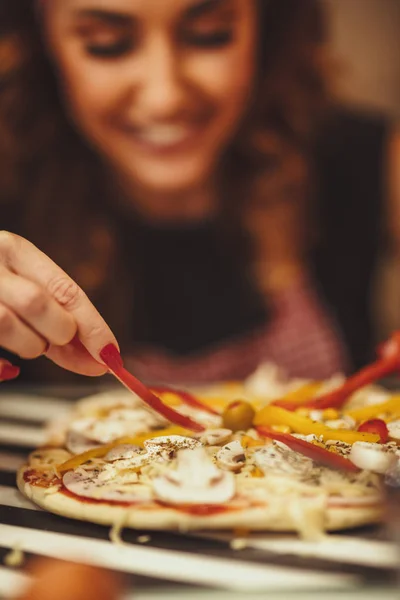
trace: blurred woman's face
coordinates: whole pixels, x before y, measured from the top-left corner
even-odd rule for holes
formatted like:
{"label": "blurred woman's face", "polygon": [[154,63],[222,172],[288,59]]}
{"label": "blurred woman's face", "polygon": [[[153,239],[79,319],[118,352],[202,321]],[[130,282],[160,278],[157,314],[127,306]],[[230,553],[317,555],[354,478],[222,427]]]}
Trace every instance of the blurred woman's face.
{"label": "blurred woman's face", "polygon": [[156,192],[178,192],[202,185],[212,176],[221,155],[234,134],[246,108],[252,90],[256,57],[256,1],[251,0],[47,0],[45,18],[49,46],[60,76],[69,113],[83,134],[125,179],[145,190]]}

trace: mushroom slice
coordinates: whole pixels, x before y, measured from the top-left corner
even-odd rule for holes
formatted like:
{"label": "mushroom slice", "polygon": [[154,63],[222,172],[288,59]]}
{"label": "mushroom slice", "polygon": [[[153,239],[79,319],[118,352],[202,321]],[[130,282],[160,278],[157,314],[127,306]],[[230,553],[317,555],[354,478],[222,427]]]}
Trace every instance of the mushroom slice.
{"label": "mushroom slice", "polygon": [[122,444],[114,447],[105,455],[104,460],[110,462],[121,460],[134,459],[145,456],[146,455],[140,447],[135,445],[127,444]]}
{"label": "mushroom slice", "polygon": [[123,421],[131,423],[135,427],[135,431],[140,431],[139,426],[144,432],[148,429],[164,427],[168,425],[168,421],[163,417],[154,411],[144,406],[143,407],[131,408],[114,408],[109,414],[109,419]]}
{"label": "mushroom slice", "polygon": [[165,460],[170,460],[176,457],[176,451],[183,449],[193,449],[202,445],[200,441],[192,438],[178,435],[173,435],[169,436],[161,436],[147,440],[143,443],[147,452],[152,458],[159,457],[163,458]]}
{"label": "mushroom slice", "polygon": [[71,453],[63,449],[59,448],[51,448],[40,448],[36,450],[29,455],[29,465],[34,467],[58,465],[66,461],[71,458]]}
{"label": "mushroom slice", "polygon": [[151,499],[151,494],[150,489],[139,484],[125,486],[126,482],[122,477],[115,476],[114,472],[112,478],[110,473],[103,469],[91,470],[87,470],[79,468],[74,471],[68,471],[63,477],[63,485],[71,492],[79,496],[101,500],[107,500],[132,503],[133,502],[141,502]]}
{"label": "mushroom slice", "polygon": [[90,439],[84,435],[80,433],[73,430],[69,430],[67,434],[66,439],[65,446],[71,453],[76,454],[80,454],[100,446],[102,444]]}
{"label": "mushroom slice", "polygon": [[68,446],[70,450],[74,452],[82,448],[89,449],[99,444],[106,444],[112,442],[117,439],[129,435],[134,435],[137,433],[150,430],[154,427],[164,423],[154,416],[149,411],[140,409],[115,409],[109,416],[100,418],[88,417],[74,421],[70,426],[68,433]]}
{"label": "mushroom slice", "polygon": [[91,417],[78,420],[73,423],[70,428],[69,433],[73,432],[81,435],[90,443],[94,446],[98,443],[103,444],[109,443],[120,437],[136,431],[131,422],[123,421],[118,419],[102,418],[95,418]]}
{"label": "mushroom slice", "polygon": [[171,470],[153,480],[153,489],[156,496],[164,502],[172,504],[221,504],[230,501],[235,493],[235,481],[233,473],[219,470],[212,462],[204,448],[199,447],[192,449],[180,450],[177,455],[177,463],[176,470]]}
{"label": "mushroom slice", "polygon": [[267,474],[281,475],[285,476],[289,475],[299,479],[309,476],[313,469],[313,461],[309,458],[302,455],[297,452],[293,451],[285,445],[273,442],[274,443],[255,450],[254,455],[254,461],[257,467],[259,467],[263,473]]}
{"label": "mushroom slice", "polygon": [[352,446],[349,458],[357,467],[377,473],[384,474],[393,466],[397,459],[396,455],[378,443],[373,443],[357,441]]}
{"label": "mushroom slice", "polygon": [[204,444],[212,446],[223,444],[228,441],[232,434],[232,431],[229,429],[220,428],[222,429],[209,429],[203,432],[199,440]]}
{"label": "mushroom slice", "polygon": [[225,470],[234,471],[238,471],[244,466],[245,462],[245,457],[244,450],[239,440],[228,443],[220,449],[216,455],[216,461],[219,467]]}

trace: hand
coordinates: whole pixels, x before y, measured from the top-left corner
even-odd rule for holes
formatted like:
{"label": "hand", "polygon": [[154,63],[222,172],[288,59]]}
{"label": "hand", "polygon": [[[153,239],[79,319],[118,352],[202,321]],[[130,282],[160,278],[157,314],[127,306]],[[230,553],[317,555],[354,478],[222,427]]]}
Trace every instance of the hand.
{"label": "hand", "polygon": [[80,374],[95,376],[105,374],[107,370],[100,357],[100,351],[108,344],[118,345],[112,332],[86,295],[72,279],[48,257],[28,241],[23,238],[8,232],[0,232],[0,346],[25,359],[32,359],[44,354],[54,362],[62,367]]}
{"label": "hand", "polygon": [[117,600],[121,591],[121,582],[119,577],[111,572],[84,565],[58,561],[40,559],[31,566],[29,570],[33,576],[33,582],[19,600],[63,600]]}

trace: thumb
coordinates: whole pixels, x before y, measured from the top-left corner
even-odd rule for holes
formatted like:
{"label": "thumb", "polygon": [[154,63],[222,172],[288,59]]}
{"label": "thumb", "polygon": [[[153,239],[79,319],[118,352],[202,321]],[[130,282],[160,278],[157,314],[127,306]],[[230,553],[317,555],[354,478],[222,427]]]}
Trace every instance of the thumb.
{"label": "thumb", "polygon": [[90,376],[97,376],[104,375],[108,371],[107,367],[92,356],[76,335],[71,342],[64,346],[60,346],[50,345],[45,354],[45,356],[59,366],[66,369],[81,375]]}

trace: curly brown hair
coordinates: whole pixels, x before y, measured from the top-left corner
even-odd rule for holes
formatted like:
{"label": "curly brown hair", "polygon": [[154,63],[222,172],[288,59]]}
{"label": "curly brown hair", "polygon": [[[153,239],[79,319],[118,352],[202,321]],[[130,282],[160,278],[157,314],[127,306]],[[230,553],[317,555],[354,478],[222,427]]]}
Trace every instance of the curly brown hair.
{"label": "curly brown hair", "polygon": [[[40,247],[72,275],[101,307],[106,316],[112,312],[114,328],[123,330],[123,322],[116,324],[116,316],[125,312],[116,310],[117,302],[129,297],[120,289],[124,278],[119,270],[117,234],[112,225],[112,196],[101,161],[75,130],[65,114],[56,74],[43,46],[33,0],[1,3],[0,60],[0,197],[3,213],[18,217],[18,231]],[[290,265],[299,261],[305,252],[305,231],[302,224],[308,221],[307,201],[311,179],[308,158],[315,130],[328,105],[326,66],[321,59],[321,50],[325,37],[325,24],[319,0],[258,0],[260,20],[258,76],[253,100],[240,131],[227,151],[223,166],[224,182],[221,222],[233,241],[245,229],[250,231],[255,257],[253,262],[260,285],[273,286],[270,264]]]}

